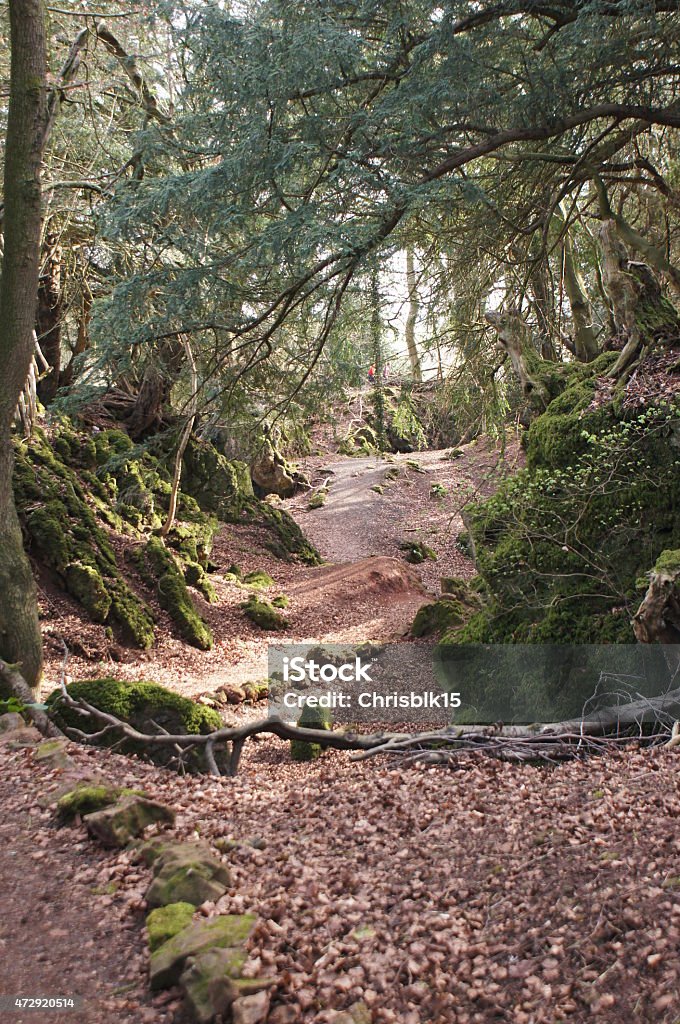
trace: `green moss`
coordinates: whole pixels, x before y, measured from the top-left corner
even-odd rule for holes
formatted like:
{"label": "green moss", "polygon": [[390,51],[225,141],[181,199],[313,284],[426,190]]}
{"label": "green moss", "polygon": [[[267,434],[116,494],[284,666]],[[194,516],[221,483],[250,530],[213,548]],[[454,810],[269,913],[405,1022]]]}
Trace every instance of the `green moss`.
{"label": "green moss", "polygon": [[184,570],[185,581],[189,585],[194,587],[200,591],[209,603],[217,603],[219,599],[216,591],[208,575],[205,570],[199,563],[193,562],[188,562]]}
{"label": "green moss", "polygon": [[[223,724],[220,716],[216,711],[150,681],[129,682],[106,678],[75,681],[68,686],[68,693],[75,699],[82,699],[102,711],[116,716],[144,733],[157,734],[160,727],[170,734],[207,733],[219,729]],[[104,735],[99,742],[106,746],[114,746],[126,753],[132,753],[162,765],[170,764],[175,752],[170,748],[150,746],[131,740],[121,741],[119,733]],[[101,726],[60,703],[60,690],[55,690],[46,698],[52,717],[61,728],[73,727],[89,733],[100,731]],[[191,770],[205,771],[202,751],[198,748],[189,755],[188,766]],[[215,750],[220,762],[226,756],[224,752]]]}
{"label": "green moss", "polygon": [[110,593],[112,602],[109,616],[122,630],[124,637],[143,649],[147,650],[151,648],[155,639],[154,628],[154,621],[152,613],[148,606],[132,592],[122,579],[116,579],[110,589]]}
{"label": "green moss", "polygon": [[658,558],[654,566],[652,571],[655,575],[675,578],[680,572],[680,550],[664,550]]}
{"label": "green moss", "polygon": [[124,790],[119,787],[102,784],[79,783],[69,792],[60,797],[57,803],[57,810],[61,818],[68,821],[73,819],[78,815],[82,817],[87,814],[91,813],[113,804],[123,795],[131,794],[133,790]]}
{"label": "green moss", "polygon": [[278,608],[287,608],[290,602],[288,597],[285,594],[279,595],[272,599],[271,603],[273,607]]}
{"label": "green moss", "polygon": [[[24,526],[31,552],[54,574],[56,579],[88,612],[98,622],[114,621],[121,625],[127,638],[145,648],[153,643],[153,621],[147,608],[122,578],[108,534],[96,519],[103,503],[87,484],[83,484],[74,470],[59,460],[43,431],[37,431],[29,443],[17,444],[14,486],[18,510]],[[68,443],[62,430],[62,450],[68,449],[76,459],[80,440],[87,441],[82,435],[73,433]],[[118,529],[122,525],[112,512],[104,518]],[[42,507],[36,508],[36,500],[42,494]]]}
{"label": "green moss", "polygon": [[630,411],[614,401],[589,409],[594,390],[593,382],[581,379],[569,386],[530,427],[528,451],[531,456],[528,467],[503,484],[492,498],[468,510],[467,520],[472,538],[485,606],[462,627],[449,629],[443,638],[446,643],[498,643],[589,644],[634,642],[630,621],[640,601],[639,579],[667,550],[672,568],[680,545],[680,464],[675,439],[680,427],[680,408],[664,401]]}
{"label": "green moss", "polygon": [[146,923],[150,951],[154,952],[190,924],[196,909],[192,904],[185,902],[177,902],[153,909],[147,916]]}
{"label": "green moss", "polygon": [[58,572],[63,572],[71,560],[74,553],[74,545],[66,524],[68,520],[63,502],[53,500],[28,515],[26,523],[33,547],[44,561]]}
{"label": "green moss", "polygon": [[243,583],[255,589],[264,589],[275,586],[275,580],[266,572],[262,570],[255,570],[242,577]]}
{"label": "green moss", "polygon": [[289,625],[288,621],[272,603],[253,594],[248,600],[241,605],[246,616],[254,623],[261,628],[268,631],[278,631],[287,629]]}
{"label": "green moss", "polygon": [[178,627],[183,638],[193,645],[203,650],[209,650],[213,643],[212,632],[203,621],[193,605],[182,573],[174,556],[166,548],[160,538],[150,538],[144,550],[146,560],[155,575],[157,596],[161,607],[168,611],[173,621]]}
{"label": "green moss", "polygon": [[134,444],[129,436],[121,430],[109,429],[98,433],[94,439],[96,465],[102,466],[109,462],[113,456],[127,453],[134,449]]}
{"label": "green moss", "polygon": [[423,542],[409,541],[404,541],[399,546],[400,550],[404,552],[406,561],[413,564],[419,564],[428,559],[436,561],[437,557],[436,553],[427,545]]}
{"label": "green moss", "polygon": [[[332,729],[332,716],[330,710],[325,708],[315,707],[305,704],[297,723],[298,727],[328,731]],[[312,743],[301,740],[291,740],[291,756],[293,760],[301,762],[311,761],[319,757],[324,749],[324,745],[320,743]]]}
{"label": "green moss", "polygon": [[65,580],[68,592],[80,602],[93,620],[100,623],[106,622],[111,607],[112,601],[101,575],[96,568],[77,562],[72,562],[66,568]]}
{"label": "green moss", "polygon": [[306,507],[310,510],[318,509],[326,504],[328,496],[328,488],[321,488],[313,493],[309,499]]}
{"label": "green moss", "polygon": [[435,602],[424,605],[417,612],[411,627],[411,634],[415,637],[438,634],[455,627],[461,626],[465,620],[465,607],[454,597],[444,596]]}
{"label": "green moss", "polygon": [[265,528],[268,534],[266,546],[275,556],[283,560],[294,558],[308,565],[316,565],[321,563],[321,557],[315,548],[305,537],[295,520],[283,509],[273,507],[264,502],[259,502],[248,505],[246,521],[250,521]]}
{"label": "green moss", "polygon": [[239,522],[242,511],[254,497],[248,466],[242,462],[228,460],[210,444],[192,439],[185,452],[183,463],[183,487],[198,503],[202,509],[213,513],[226,522]]}

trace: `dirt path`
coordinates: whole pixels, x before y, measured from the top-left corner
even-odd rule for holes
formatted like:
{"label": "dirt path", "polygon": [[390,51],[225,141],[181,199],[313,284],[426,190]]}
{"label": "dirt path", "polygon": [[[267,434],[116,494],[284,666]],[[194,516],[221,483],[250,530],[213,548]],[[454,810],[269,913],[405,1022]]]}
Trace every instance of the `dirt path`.
{"label": "dirt path", "polygon": [[[0,743],[0,800],[4,815],[0,828],[0,875],[2,882],[2,913],[0,920],[1,995],[16,997],[73,997],[80,1001],[79,1008],[67,1011],[24,1012],[19,1009],[0,1014],[0,1019],[15,1024],[115,1024],[168,1024],[173,1013],[153,1004],[147,988],[147,955],[142,932],[143,916],[136,908],[144,889],[135,887],[135,870],[129,866],[129,854],[106,853],[87,840],[82,832],[57,828],[53,809],[45,805],[46,790],[63,783],[63,771],[42,771],[38,780],[32,761],[32,751],[13,751],[4,743]],[[123,875],[126,879],[125,894],[117,895]],[[89,751],[80,756],[83,766],[89,762]]]}
{"label": "dirt path", "polygon": [[457,538],[463,527],[461,511],[470,499],[491,494],[504,474],[513,471],[522,460],[517,443],[512,441],[502,454],[490,443],[481,440],[463,447],[452,457],[450,450],[394,455],[387,458],[313,457],[302,461],[301,466],[317,488],[325,483],[328,489],[327,502],[318,509],[308,510],[309,495],[305,492],[286,502],[286,506],[324,557],[331,561],[344,563],[378,555],[404,559],[399,544],[407,540],[423,541],[436,552],[437,559],[414,567],[416,574],[430,594],[439,594],[441,576],[456,575],[468,578],[474,574],[474,564],[456,547]]}
{"label": "dirt path", "polygon": [[[408,503],[406,495],[392,487],[386,498],[371,488],[386,485],[386,474],[392,466],[377,457],[357,458],[344,458],[328,462],[314,470],[314,475],[328,479],[329,495],[326,505],[305,516],[303,510],[308,497],[304,495],[289,503],[289,509],[302,525],[310,539],[327,559],[334,562],[353,562],[369,556],[391,554],[396,534],[385,529],[386,522],[396,526],[399,514]],[[386,502],[390,507],[389,514],[385,514]]]}
{"label": "dirt path", "polygon": [[[268,645],[273,642],[386,642],[404,638],[418,608],[440,592],[442,576],[473,576],[474,564],[457,548],[456,541],[463,526],[459,511],[472,496],[491,493],[504,473],[513,472],[518,460],[517,445],[509,444],[502,459],[493,445],[481,441],[466,446],[454,460],[447,452],[431,451],[387,458],[352,458],[333,455],[310,457],[299,463],[318,487],[328,479],[328,502],[320,509],[308,510],[309,492],[302,492],[284,505],[326,559],[327,565],[308,567],[279,560],[266,549],[267,533],[248,524],[225,524],[215,542],[212,558],[217,569],[212,576],[219,602],[209,605],[196,590],[192,596],[216,637],[212,651],[201,652],[184,644],[164,611],[160,611],[156,646],[148,653],[122,647],[107,639],[104,627],[84,619],[81,607],[54,586],[41,599],[46,643],[46,692],[53,688],[62,668],[62,635],[70,645],[69,673],[74,679],[109,675],[124,679],[154,678],[184,693],[193,694],[214,690],[222,684],[266,677]],[[234,562],[246,573],[256,569],[266,570],[276,582],[263,595],[270,598],[283,593],[289,598],[287,630],[279,633],[263,632],[246,618],[241,607],[249,592],[226,574]],[[409,566],[399,546],[403,540],[423,541],[436,552],[437,560]]]}

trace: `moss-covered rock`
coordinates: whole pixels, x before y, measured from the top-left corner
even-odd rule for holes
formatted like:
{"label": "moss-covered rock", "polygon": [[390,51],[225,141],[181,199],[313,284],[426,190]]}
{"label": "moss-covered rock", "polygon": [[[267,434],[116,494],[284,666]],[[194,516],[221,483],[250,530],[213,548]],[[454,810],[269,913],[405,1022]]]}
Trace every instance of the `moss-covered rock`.
{"label": "moss-covered rock", "polygon": [[169,843],[161,845],[153,862],[154,878],[146,893],[146,900],[150,906],[163,906],[170,903],[185,902],[197,907],[207,901],[216,902],[225,892],[231,883],[228,867],[215,857],[203,844],[191,843]]}
{"label": "moss-covered rock", "polygon": [[177,902],[168,905],[156,907],[147,915],[146,922],[150,952],[154,952],[185,928],[190,925],[196,908],[193,904],[184,902]]}
{"label": "moss-covered rock", "polygon": [[[94,621],[119,626],[125,640],[147,649],[154,641],[153,613],[126,580],[111,542],[111,531],[135,539],[147,538],[150,532],[158,529],[166,516],[171,488],[170,475],[163,459],[138,446],[121,430],[99,431],[93,439],[64,420],[49,432],[38,430],[29,441],[17,442],[14,484],[17,505],[32,554],[52,572],[55,578],[86,610]],[[177,518],[167,538],[168,546],[181,558],[206,568],[218,523],[214,515],[202,510],[194,499],[180,491]],[[186,623],[184,595],[174,582],[168,599],[180,604],[181,624],[204,644],[208,641],[205,627]],[[216,597],[210,581],[203,575],[197,574],[195,584],[209,601]],[[246,494],[253,494],[246,483],[247,473],[241,475]]]}
{"label": "moss-covered rock", "polygon": [[[443,595],[436,601],[422,606],[417,612],[411,627],[411,636],[418,637],[430,635],[440,635],[450,630],[460,627],[469,619],[471,612],[471,603],[465,603],[453,595]],[[482,604],[478,597],[475,603],[478,608]]]}
{"label": "moss-covered rock", "polygon": [[185,567],[184,572],[185,580],[187,584],[198,589],[209,603],[217,603],[219,599],[217,593],[213,584],[204,568],[198,562],[188,562]]}
{"label": "moss-covered rock", "polygon": [[[82,699],[102,711],[116,716],[144,733],[157,734],[159,726],[170,734],[209,733],[222,727],[222,720],[218,712],[189,699],[150,681],[130,682],[106,678],[75,681],[66,688],[73,699]],[[164,766],[174,762],[175,752],[168,746],[149,746],[137,741],[127,739],[122,742],[116,733],[101,738],[100,743],[139,756]],[[78,714],[60,701],[61,690],[55,690],[48,696],[47,703],[54,721],[62,728],[74,727],[90,733],[100,731],[101,725]],[[197,748],[188,755],[187,766],[192,771],[205,771],[206,767],[201,749]],[[225,756],[220,750],[215,750],[219,764]]]}
{"label": "moss-covered rock", "polygon": [[65,821],[73,820],[77,816],[81,817],[114,804],[125,793],[132,795],[132,791],[102,783],[81,782],[60,797],[56,805],[59,816]]}
{"label": "moss-covered rock", "polygon": [[65,577],[67,590],[78,600],[95,622],[103,623],[107,621],[111,607],[112,599],[100,573],[95,567],[78,562],[72,562],[66,566]]}
{"label": "moss-covered rock", "polygon": [[265,502],[259,502],[249,507],[247,518],[255,524],[263,527],[269,536],[264,545],[277,557],[286,561],[296,559],[308,565],[316,565],[321,563],[322,559],[315,547],[309,542],[298,525],[285,509],[272,507]]}
{"label": "moss-covered rock", "polygon": [[313,493],[308,500],[307,507],[310,510],[314,510],[322,507],[326,504],[328,497],[328,488],[320,488]]}
{"label": "moss-covered rock", "polygon": [[150,987],[154,991],[170,987],[178,981],[189,957],[194,957],[208,949],[230,949],[232,953],[228,969],[233,976],[239,976],[246,956],[243,946],[249,937],[256,923],[255,915],[221,915],[191,924],[175,935],[152,954],[150,965]]}
{"label": "moss-covered rock", "polygon": [[[121,573],[106,529],[98,520],[102,508],[109,509],[107,523],[122,532],[123,523],[97,495],[95,490],[82,482],[75,470],[60,460],[44,432],[37,431],[31,440],[16,445],[14,487],[18,510],[33,554],[50,570],[65,589],[84,606],[96,622],[117,622],[127,638],[145,648],[153,643],[153,621],[151,612],[125,581]],[[71,432],[64,430],[57,437],[62,439],[61,451],[69,450],[78,466],[78,448]],[[72,439],[67,447],[66,437]]]}
{"label": "moss-covered rock", "polygon": [[437,556],[433,549],[423,542],[409,541],[405,541],[399,544],[400,550],[404,552],[404,556],[407,561],[412,564],[419,564],[428,559],[435,561],[437,560]]}
{"label": "moss-covered rock", "polygon": [[184,490],[195,499],[202,510],[212,512],[222,520],[228,522],[239,522],[243,510],[254,497],[248,466],[243,462],[227,460],[214,446],[208,443],[192,439],[188,445],[184,454],[182,484]]}
{"label": "moss-covered rock", "polygon": [[149,540],[144,549],[144,555],[155,579],[156,590],[160,606],[168,611],[173,621],[177,625],[182,636],[186,641],[203,650],[211,649],[213,642],[212,631],[202,619],[194,606],[187,588],[183,573],[175,557],[165,546],[160,538],[154,537]]}
{"label": "moss-covered rock", "polygon": [[[328,731],[332,729],[332,717],[330,709],[311,706],[305,703],[297,723],[298,727]],[[294,761],[303,762],[314,760],[320,756],[324,748],[323,743],[310,742],[303,740],[290,740],[291,756]]]}
{"label": "moss-covered rock", "polygon": [[252,594],[249,599],[241,605],[245,615],[255,624],[265,631],[278,631],[288,629],[289,623],[281,611],[270,602],[263,598]]}
{"label": "moss-covered rock", "polygon": [[[180,984],[185,996],[185,1007],[193,1024],[209,1024],[216,1020],[229,1020],[237,1024],[261,1024],[266,1018],[269,1003],[267,994],[263,990],[276,984],[275,978],[243,978],[238,976],[232,952],[228,949],[211,948],[201,952],[189,960],[180,978]],[[258,995],[265,998],[253,1004]]]}
{"label": "moss-covered rock", "polygon": [[90,813],[83,818],[89,834],[107,847],[122,848],[143,834],[146,828],[152,825],[161,823],[170,825],[174,824],[175,816],[174,810],[166,805],[139,795],[127,795],[112,805]]}
{"label": "moss-covered rock", "polygon": [[242,577],[242,582],[248,586],[257,589],[266,589],[276,585],[274,580],[268,573],[263,570],[255,570]]}

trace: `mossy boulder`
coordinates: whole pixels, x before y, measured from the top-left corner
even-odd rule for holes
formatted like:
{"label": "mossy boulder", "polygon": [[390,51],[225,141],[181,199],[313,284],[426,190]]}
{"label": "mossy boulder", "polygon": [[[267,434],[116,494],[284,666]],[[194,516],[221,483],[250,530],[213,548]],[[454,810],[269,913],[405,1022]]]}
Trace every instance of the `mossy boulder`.
{"label": "mossy boulder", "polygon": [[268,573],[263,570],[255,570],[242,577],[242,582],[253,589],[266,589],[275,585],[275,581]]}
{"label": "mossy boulder", "polygon": [[273,507],[263,501],[249,505],[245,519],[263,528],[267,535],[265,546],[278,558],[285,561],[297,560],[309,565],[321,564],[322,559],[315,547],[309,542],[296,522],[285,509]]}
{"label": "mossy boulder", "polygon": [[150,988],[155,991],[170,987],[178,982],[188,960],[209,949],[229,949],[231,954],[224,965],[224,972],[235,977],[239,977],[246,958],[244,946],[255,926],[256,920],[255,915],[222,915],[190,924],[166,942],[150,956]]}
{"label": "mossy boulder", "polygon": [[202,650],[210,650],[213,644],[212,632],[197,611],[192,601],[185,582],[184,575],[176,558],[165,546],[160,538],[154,537],[149,540],[144,549],[144,556],[156,581],[156,590],[160,606],[168,611],[173,621],[178,627],[181,635],[186,641]]}
{"label": "mossy boulder", "polygon": [[[190,958],[180,978],[180,985],[184,992],[186,1009],[193,1024],[211,1024],[215,1019],[230,1020],[235,1024],[259,1024],[266,1019],[268,999],[264,990],[277,983],[275,978],[240,978],[233,954],[229,949],[211,948]],[[259,996],[267,998],[257,1004],[247,1002]],[[248,1006],[251,1006],[259,1012],[248,1012]]]}
{"label": "mossy boulder", "polygon": [[89,835],[108,847],[122,848],[143,834],[146,828],[155,824],[174,825],[175,813],[171,807],[140,795],[129,795],[123,797],[114,804],[88,814],[83,819]]}
{"label": "mossy boulder", "polygon": [[[300,716],[296,724],[300,727],[318,730],[328,731],[332,729],[332,716],[329,709],[311,706],[305,702]],[[291,751],[291,756],[294,761],[303,762],[314,760],[319,757],[325,748],[322,743],[296,739],[290,741]]]}
{"label": "mossy boulder", "polygon": [[311,495],[306,506],[310,510],[314,510],[323,507],[327,501],[329,492],[327,488],[320,488]]}
{"label": "mossy boulder", "polygon": [[99,571],[95,567],[78,562],[72,562],[66,566],[65,578],[67,590],[78,600],[95,622],[103,623],[107,621],[112,603],[112,598]]}
{"label": "mossy boulder", "polygon": [[77,816],[83,817],[113,804],[124,794],[132,795],[133,791],[106,784],[98,784],[90,782],[82,782],[60,796],[56,804],[58,815],[65,821],[71,821]]}
{"label": "mossy boulder", "polygon": [[190,924],[197,907],[191,903],[177,902],[168,905],[156,907],[147,915],[146,924],[150,951],[153,953]]}
{"label": "mossy boulder", "polygon": [[216,902],[225,892],[230,884],[229,869],[202,844],[184,843],[169,843],[161,846],[153,863],[154,878],[146,894],[146,900],[150,906],[163,906],[170,903],[183,902],[198,906],[207,901]]}
{"label": "mossy boulder", "polygon": [[199,563],[189,561],[184,568],[184,575],[186,583],[200,591],[200,592],[209,603],[217,603],[219,599],[214,586],[208,574],[203,567]]}
{"label": "mossy boulder", "polygon": [[248,466],[244,462],[230,461],[211,444],[192,439],[186,449],[183,460],[182,486],[185,491],[195,499],[202,510],[214,513],[220,519],[227,522],[239,521],[242,511],[254,497]]}
{"label": "mossy boulder", "polygon": [[241,605],[245,615],[256,625],[265,631],[281,631],[287,629],[289,625],[288,620],[277,607],[267,600],[254,594],[249,599]]}
{"label": "mossy boulder", "polygon": [[416,613],[411,629],[411,635],[415,637],[421,637],[439,635],[462,625],[469,616],[465,604],[453,595],[443,594],[438,600],[422,606]]}
{"label": "mossy boulder", "polygon": [[[67,687],[70,697],[84,700],[100,710],[113,715],[130,724],[139,731],[153,735],[158,733],[160,727],[170,734],[209,733],[222,727],[222,720],[218,712],[180,695],[151,681],[129,682],[106,678],[75,681]],[[176,763],[174,751],[167,745],[150,746],[136,740],[126,739],[121,742],[119,734],[102,736],[101,743],[165,766]],[[61,690],[54,690],[47,700],[51,716],[61,728],[74,727],[86,732],[98,732],[102,725],[78,714],[71,708],[60,702]],[[193,771],[204,771],[206,767],[202,750],[198,747],[187,756],[186,767]],[[227,757],[218,748],[215,752],[219,763]]]}

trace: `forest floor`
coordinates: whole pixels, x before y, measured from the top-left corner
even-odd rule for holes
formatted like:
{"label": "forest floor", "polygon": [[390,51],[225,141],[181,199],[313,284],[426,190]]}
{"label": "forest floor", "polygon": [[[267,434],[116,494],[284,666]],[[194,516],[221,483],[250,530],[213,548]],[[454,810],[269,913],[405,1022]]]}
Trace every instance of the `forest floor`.
{"label": "forest floor", "polygon": [[[267,1024],[552,1024],[595,1020],[604,1024],[676,1024],[680,1019],[680,794],[676,751],[636,751],[550,769],[462,759],[455,769],[412,767],[384,756],[357,762],[345,753],[328,752],[315,763],[293,763],[285,742],[261,736],[248,742],[237,778],[181,777],[109,752],[75,746],[69,751],[80,775],[98,774],[117,784],[139,787],[177,808],[177,836],[235,840],[229,854],[233,888],[205,914],[253,911],[260,921],[249,947],[250,969],[278,979]],[[385,460],[314,456],[303,463],[315,486],[329,480],[328,504],[309,512],[305,493],[286,504],[330,564],[312,568],[280,562],[265,552],[261,535],[245,526],[225,526],[214,548],[219,605],[200,605],[217,638],[214,652],[193,652],[163,628],[157,650],[145,655],[111,649],[100,627],[84,623],[63,594],[42,590],[52,684],[62,667],[58,636],[65,635],[72,650],[67,671],[75,677],[109,674],[124,678],[154,678],[188,693],[204,692],[229,678],[266,675],[265,651],[270,638],[246,621],[239,607],[245,592],[220,577],[231,562],[268,571],[290,599],[290,631],[273,639],[403,639],[416,607],[438,592],[441,575],[471,576],[472,564],[456,548],[461,508],[473,493],[488,494],[521,457],[511,444],[500,462],[493,448],[479,441],[454,460],[434,451]],[[178,990],[151,999],[145,987],[146,955],[143,937],[145,873],[127,854],[99,851],[78,826],[59,828],[44,796],[63,783],[63,771],[36,763],[31,749],[12,751],[0,743],[0,796],[4,809],[0,863],[5,889],[0,937],[5,963],[1,988],[6,994],[83,995],[83,1011],[47,1017],[56,1024],[179,1024]],[[437,551],[438,561],[410,567],[398,547],[405,538],[423,540]],[[399,468],[397,484],[383,481],[386,470]],[[432,498],[433,483],[447,490]]]}
{"label": "forest floor", "polygon": [[[69,751],[80,776],[99,774],[116,783],[139,787],[177,809],[176,836],[235,842],[227,854],[233,887],[205,914],[255,912],[260,922],[249,944],[249,971],[278,977],[267,1024],[481,1024],[496,1021],[531,1024],[596,1021],[606,1024],[675,1024],[680,1015],[680,851],[677,753],[661,750],[612,755],[552,770],[469,759],[454,769],[404,767],[386,756],[357,763],[334,751],[306,765],[291,762],[284,742],[269,738],[248,743],[237,778],[181,777],[116,754],[74,745]],[[47,801],[51,790],[63,784],[64,771],[36,762],[32,749],[13,751],[0,744],[0,794],[3,816],[0,868],[4,882],[0,939],[4,965],[0,989],[9,995],[82,995],[82,1011],[44,1017],[55,1024],[180,1024],[177,989],[150,1000],[146,991],[143,896],[149,877],[126,851],[104,852],[87,840],[82,825],[59,828]],[[3,1019],[25,1024],[43,1017],[17,1013]]]}
{"label": "forest floor", "polygon": [[[455,545],[462,527],[461,511],[469,501],[492,492],[502,477],[515,470],[522,459],[516,439],[511,437],[502,453],[484,438],[465,446],[456,459],[447,451],[431,451],[380,458],[353,458],[332,453],[300,459],[298,464],[316,487],[328,480],[328,500],[320,509],[308,510],[309,492],[305,491],[284,503],[326,562],[315,568],[279,560],[266,549],[267,534],[246,524],[225,524],[216,538],[211,558],[217,567],[211,576],[219,601],[211,605],[195,590],[191,594],[216,639],[212,651],[201,652],[185,644],[173,630],[168,614],[158,609],[157,643],[146,653],[108,640],[103,626],[90,622],[75,601],[44,578],[39,580],[46,658],[45,693],[54,687],[62,669],[62,638],[69,646],[68,673],[74,678],[111,676],[122,679],[155,679],[189,695],[215,690],[221,684],[265,679],[269,643],[306,642],[362,643],[404,640],[418,607],[439,595],[441,576],[473,576],[474,565]],[[264,632],[248,620],[240,607],[249,590],[224,577],[233,562],[245,573],[264,569],[276,582],[264,596],[286,595],[290,602],[285,614],[291,626],[284,632]],[[437,560],[409,566],[399,548],[401,541],[423,541],[436,552]],[[129,576],[142,594],[145,590],[130,564]]]}

